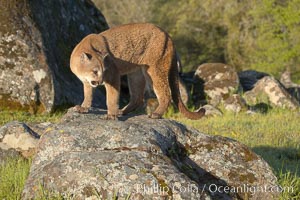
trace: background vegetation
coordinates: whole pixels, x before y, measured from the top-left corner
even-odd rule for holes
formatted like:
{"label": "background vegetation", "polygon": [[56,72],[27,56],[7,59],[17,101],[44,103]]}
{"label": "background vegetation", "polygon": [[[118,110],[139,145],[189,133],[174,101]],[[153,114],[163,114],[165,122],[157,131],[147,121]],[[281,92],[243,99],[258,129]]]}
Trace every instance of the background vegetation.
{"label": "background vegetation", "polygon": [[107,20],[110,26],[134,22],[153,22],[169,32],[174,40],[181,57],[186,72],[194,69],[199,65],[205,62],[223,62],[231,65],[239,69],[254,69],[270,73],[278,77],[282,71],[287,68],[291,69],[294,81],[298,81],[300,76],[300,67],[299,63],[300,53],[300,0],[255,0],[251,1],[229,0],[134,0],[123,1],[113,0],[108,1],[104,0],[93,0],[103,13]]}

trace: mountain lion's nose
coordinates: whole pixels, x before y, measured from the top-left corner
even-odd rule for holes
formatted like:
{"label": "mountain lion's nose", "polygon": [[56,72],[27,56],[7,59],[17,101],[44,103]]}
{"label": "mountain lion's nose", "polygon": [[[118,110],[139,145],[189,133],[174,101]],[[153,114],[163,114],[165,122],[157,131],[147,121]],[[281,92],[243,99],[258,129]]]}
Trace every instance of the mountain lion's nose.
{"label": "mountain lion's nose", "polygon": [[101,84],[100,83],[99,81],[91,81],[91,83],[93,86],[97,86]]}

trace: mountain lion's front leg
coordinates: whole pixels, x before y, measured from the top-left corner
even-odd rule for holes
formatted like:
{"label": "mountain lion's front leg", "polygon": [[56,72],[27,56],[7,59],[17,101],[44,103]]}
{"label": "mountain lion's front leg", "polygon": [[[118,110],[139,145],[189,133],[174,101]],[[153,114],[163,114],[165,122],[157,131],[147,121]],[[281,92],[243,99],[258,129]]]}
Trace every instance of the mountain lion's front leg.
{"label": "mountain lion's front leg", "polygon": [[108,82],[105,83],[107,102],[107,106],[108,112],[107,110],[107,115],[106,119],[111,119],[116,120],[118,116],[119,112],[119,105],[120,87],[120,76],[115,76],[114,80],[112,80]]}
{"label": "mountain lion's front leg", "polygon": [[90,107],[91,107],[93,95],[93,89],[89,83],[85,82],[84,84],[83,82],[84,90],[84,100],[81,105],[82,106],[77,105],[75,108],[77,112],[83,113],[87,113]]}

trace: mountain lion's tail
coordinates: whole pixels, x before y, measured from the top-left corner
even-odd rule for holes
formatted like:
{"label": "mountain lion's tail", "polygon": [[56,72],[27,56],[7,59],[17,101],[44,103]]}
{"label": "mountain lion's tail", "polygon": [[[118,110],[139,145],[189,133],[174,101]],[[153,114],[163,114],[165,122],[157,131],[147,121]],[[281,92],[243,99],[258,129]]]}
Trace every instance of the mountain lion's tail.
{"label": "mountain lion's tail", "polygon": [[179,84],[179,76],[178,72],[177,59],[175,55],[175,53],[172,62],[172,64],[169,76],[169,82],[171,90],[172,98],[173,102],[175,103],[179,110],[186,118],[195,120],[198,119],[202,118],[205,114],[205,110],[206,109],[202,108],[197,112],[192,112],[187,109],[183,103],[180,95]]}

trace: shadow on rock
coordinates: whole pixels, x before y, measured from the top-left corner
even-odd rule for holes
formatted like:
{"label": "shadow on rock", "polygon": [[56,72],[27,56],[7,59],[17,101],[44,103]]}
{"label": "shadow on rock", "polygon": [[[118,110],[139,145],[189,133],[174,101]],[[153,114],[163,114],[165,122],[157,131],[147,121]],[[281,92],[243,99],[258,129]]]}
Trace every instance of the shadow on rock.
{"label": "shadow on rock", "polygon": [[[228,199],[239,198],[238,194],[223,193],[222,189],[218,191],[215,189],[222,188],[229,187],[225,180],[215,176],[199,166],[193,160],[189,158],[189,153],[183,144],[178,142],[172,144],[174,145],[166,150],[165,155],[169,157],[172,161],[173,165],[176,166],[178,170],[187,176],[198,185],[192,185],[188,188],[172,188],[178,190],[189,189],[192,191],[200,193],[205,193],[213,199]],[[158,132],[156,132],[158,140],[165,137]],[[183,129],[187,127],[182,127]],[[178,124],[179,126],[182,124]]]}

